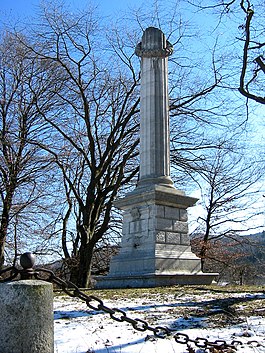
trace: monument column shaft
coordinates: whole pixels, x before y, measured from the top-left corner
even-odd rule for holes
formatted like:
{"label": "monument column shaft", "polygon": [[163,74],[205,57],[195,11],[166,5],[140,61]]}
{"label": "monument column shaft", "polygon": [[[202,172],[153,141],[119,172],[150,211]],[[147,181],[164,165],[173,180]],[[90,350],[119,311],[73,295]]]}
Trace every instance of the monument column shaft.
{"label": "monument column shaft", "polygon": [[167,89],[168,85],[167,79],[168,75],[168,57],[142,57],[141,68],[141,111],[140,134],[140,181],[146,179],[156,179],[162,177],[170,177],[170,157],[169,134],[168,99],[168,93]]}
{"label": "monument column shaft", "polygon": [[168,87],[168,56],[172,54],[173,48],[171,44],[167,41],[162,31],[156,28],[150,27],[143,33],[142,41],[137,45],[135,53],[141,58],[141,88],[140,113],[141,117],[140,122],[140,171],[139,186],[161,185],[174,186],[170,176],[170,151],[169,128]]}

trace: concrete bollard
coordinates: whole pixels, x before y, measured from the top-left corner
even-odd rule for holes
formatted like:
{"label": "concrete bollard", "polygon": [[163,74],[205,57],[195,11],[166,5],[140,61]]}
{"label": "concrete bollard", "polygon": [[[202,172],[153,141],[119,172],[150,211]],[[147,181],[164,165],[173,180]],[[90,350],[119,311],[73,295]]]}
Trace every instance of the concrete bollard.
{"label": "concrete bollard", "polygon": [[21,280],[5,283],[0,283],[0,321],[1,325],[0,332],[0,353],[54,353],[54,335],[53,312],[53,288],[52,284],[44,281],[36,280]]}

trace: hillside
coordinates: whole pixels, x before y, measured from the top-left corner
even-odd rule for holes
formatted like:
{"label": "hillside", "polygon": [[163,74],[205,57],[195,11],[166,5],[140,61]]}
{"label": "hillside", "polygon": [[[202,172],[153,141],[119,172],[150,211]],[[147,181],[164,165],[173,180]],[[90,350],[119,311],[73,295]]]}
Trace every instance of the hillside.
{"label": "hillside", "polygon": [[[204,272],[217,272],[220,274],[219,279],[219,283],[258,285],[265,285],[265,232],[250,235],[228,234],[224,237],[217,237],[208,243],[204,268]],[[192,248],[193,252],[199,256],[202,243],[202,235],[197,234],[191,241]]]}

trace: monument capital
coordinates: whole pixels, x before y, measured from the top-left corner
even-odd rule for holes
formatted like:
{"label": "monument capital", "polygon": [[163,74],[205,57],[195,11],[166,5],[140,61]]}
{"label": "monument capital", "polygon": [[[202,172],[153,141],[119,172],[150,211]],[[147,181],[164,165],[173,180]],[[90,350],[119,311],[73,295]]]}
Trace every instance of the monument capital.
{"label": "monument capital", "polygon": [[170,56],[173,52],[173,46],[170,42],[166,40],[166,38],[164,34],[160,29],[152,27],[150,27],[145,30],[143,34],[142,40],[141,42],[137,44],[135,51],[136,55],[140,57],[147,57],[145,58],[157,57],[162,58]]}

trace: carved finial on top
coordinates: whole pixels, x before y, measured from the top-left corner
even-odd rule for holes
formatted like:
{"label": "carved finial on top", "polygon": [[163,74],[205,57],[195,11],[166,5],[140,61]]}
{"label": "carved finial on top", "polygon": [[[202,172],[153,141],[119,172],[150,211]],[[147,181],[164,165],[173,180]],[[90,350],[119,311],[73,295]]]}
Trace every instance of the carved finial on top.
{"label": "carved finial on top", "polygon": [[166,38],[164,34],[160,29],[152,27],[149,27],[144,31],[142,39],[142,42],[138,43],[135,50],[136,55],[140,57],[165,57],[170,56],[173,52],[173,46],[170,42],[166,40]]}

